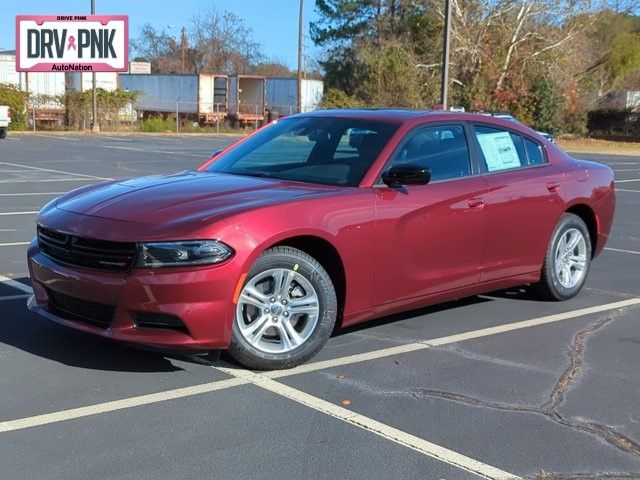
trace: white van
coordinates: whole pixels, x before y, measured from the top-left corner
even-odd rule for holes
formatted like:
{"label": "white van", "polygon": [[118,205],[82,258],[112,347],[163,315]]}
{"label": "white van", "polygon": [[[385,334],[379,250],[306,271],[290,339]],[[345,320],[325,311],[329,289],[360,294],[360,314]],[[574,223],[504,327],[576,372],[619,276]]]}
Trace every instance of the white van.
{"label": "white van", "polygon": [[6,137],[9,124],[11,123],[10,110],[8,106],[0,105],[0,139],[4,139]]}

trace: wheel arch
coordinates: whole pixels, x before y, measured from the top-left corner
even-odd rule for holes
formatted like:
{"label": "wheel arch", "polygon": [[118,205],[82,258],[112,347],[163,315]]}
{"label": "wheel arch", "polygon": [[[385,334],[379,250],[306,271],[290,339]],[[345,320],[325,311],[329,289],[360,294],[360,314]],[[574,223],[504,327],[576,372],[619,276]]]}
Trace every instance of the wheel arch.
{"label": "wheel arch", "polygon": [[328,273],[333,283],[335,289],[338,302],[338,315],[337,324],[341,320],[344,309],[346,298],[346,275],[343,261],[341,256],[335,246],[328,240],[319,236],[309,234],[288,237],[280,240],[268,246],[266,249],[278,246],[287,246],[295,248],[304,252],[316,259]]}
{"label": "wheel arch", "polygon": [[581,218],[587,226],[591,243],[592,251],[592,256],[595,256],[595,252],[597,251],[598,233],[598,222],[595,213],[592,208],[585,204],[580,203],[570,206],[564,213],[571,213]]}

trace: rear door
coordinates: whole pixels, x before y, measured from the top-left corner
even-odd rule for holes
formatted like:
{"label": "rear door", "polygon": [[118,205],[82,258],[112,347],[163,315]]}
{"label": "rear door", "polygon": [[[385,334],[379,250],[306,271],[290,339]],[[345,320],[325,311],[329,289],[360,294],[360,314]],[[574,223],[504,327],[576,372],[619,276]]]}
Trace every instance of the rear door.
{"label": "rear door", "polygon": [[375,297],[378,304],[422,296],[475,284],[479,281],[486,220],[483,203],[487,190],[484,180],[471,162],[466,128],[461,124],[450,124],[422,126],[409,132],[392,157],[385,170],[400,164],[415,164],[431,168],[432,178],[430,184],[390,188],[379,181],[375,188],[376,214],[376,260]]}
{"label": "rear door", "polygon": [[481,281],[488,281],[540,271],[551,233],[564,208],[562,197],[562,174],[548,162],[544,146],[536,140],[518,132],[486,124],[476,123],[473,127],[473,136],[488,189],[486,199],[487,233]]}

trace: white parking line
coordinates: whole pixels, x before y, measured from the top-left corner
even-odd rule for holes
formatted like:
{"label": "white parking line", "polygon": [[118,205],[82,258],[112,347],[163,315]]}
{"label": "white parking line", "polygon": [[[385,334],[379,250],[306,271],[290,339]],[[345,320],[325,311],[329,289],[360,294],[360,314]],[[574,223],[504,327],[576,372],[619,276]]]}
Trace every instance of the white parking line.
{"label": "white parking line", "polygon": [[[343,365],[347,365],[433,347],[475,338],[479,338],[535,326],[557,322],[568,319],[636,305],[640,305],[640,297],[596,306],[499,326],[408,344],[330,360],[311,363],[288,370],[268,372],[262,375],[266,378],[276,378],[290,376]],[[0,422],[0,432],[16,430],[108,412],[200,394],[235,386],[231,380],[222,380],[201,385],[123,399],[111,402],[55,412],[47,414]],[[27,293],[32,293],[31,287],[5,277],[0,276],[0,282],[17,288]],[[249,383],[243,379],[238,385]]]}
{"label": "white parking line", "polygon": [[215,367],[218,370],[249,382],[259,387],[308,407],[377,435],[383,438],[445,463],[488,479],[504,480],[509,479],[520,479],[518,476],[504,471],[476,460],[375,420],[296,389],[273,380],[263,375],[246,370],[234,368]]}
{"label": "white parking line", "polygon": [[37,211],[21,211],[19,212],[0,212],[0,216],[8,216],[25,215],[29,215],[36,214],[39,212]]}
{"label": "white parking line", "polygon": [[0,302],[7,301],[9,301],[21,299],[25,299],[29,297],[31,295],[24,294],[26,295],[19,295],[5,296],[1,296],[0,298]]}
{"label": "white parking line", "polygon": [[43,168],[26,165],[16,164],[5,162],[0,162],[0,164],[13,166],[17,167],[21,167],[27,169],[41,171],[70,175],[80,177],[91,179],[100,180],[112,180],[112,178],[101,177],[97,176],[83,174],[65,171],[56,170]]}
{"label": "white parking line", "polygon": [[144,395],[67,410],[9,421],[0,422],[0,432],[9,432],[69,420],[145,405],[207,393],[249,383],[248,381],[237,378],[223,380]]}
{"label": "white parking line", "polygon": [[402,345],[334,359],[306,364],[287,370],[280,370],[263,373],[267,378],[277,378],[300,374],[373,360],[395,355],[426,349],[436,346],[441,346],[462,341],[488,336],[561,321],[602,312],[636,305],[640,305],[640,298],[633,298],[627,300],[570,311],[513,323],[500,325],[483,329]]}
{"label": "white parking line", "polygon": [[619,169],[615,170],[615,173],[622,172],[640,172],[640,168],[636,168],[634,169]]}
{"label": "white parking line", "polygon": [[0,193],[0,196],[29,196],[50,195],[60,195],[66,192],[45,192],[33,193],[29,192],[31,193]]}
{"label": "white parking line", "polygon": [[639,255],[640,255],[640,252],[636,251],[621,249],[606,247],[603,249],[605,250],[617,252],[624,253]]}
{"label": "white parking line", "polygon": [[186,153],[179,151],[153,150],[142,148],[109,145],[105,145],[101,148],[106,148],[124,150],[137,151],[147,153],[152,153],[168,155],[189,156],[201,158],[205,161],[209,156],[198,154]]}
{"label": "white parking line", "polygon": [[621,183],[638,182],[640,182],[640,179],[627,179],[623,180],[615,180],[615,182],[616,184]]}
{"label": "white parking line", "polygon": [[617,192],[629,192],[640,193],[640,190],[625,189],[621,189],[617,188],[614,190]]}
{"label": "white parking line", "polygon": [[[0,180],[0,183],[29,183],[34,184],[32,183],[53,182],[89,182],[92,180],[98,180],[98,178],[94,179],[80,178],[63,178],[61,179],[49,179],[27,180]],[[108,178],[103,180],[109,180]]]}
{"label": "white parking line", "polygon": [[59,140],[70,141],[78,141],[78,139],[69,137],[57,136],[41,134],[37,134],[38,137],[50,138]]}
{"label": "white parking line", "polygon": [[22,246],[27,245],[31,242],[10,242],[8,243],[0,243],[0,247],[1,247]]}
{"label": "white parking line", "polygon": [[16,289],[25,293],[29,294],[33,293],[32,287],[4,276],[0,275],[0,284],[3,284],[7,286],[12,287]]}

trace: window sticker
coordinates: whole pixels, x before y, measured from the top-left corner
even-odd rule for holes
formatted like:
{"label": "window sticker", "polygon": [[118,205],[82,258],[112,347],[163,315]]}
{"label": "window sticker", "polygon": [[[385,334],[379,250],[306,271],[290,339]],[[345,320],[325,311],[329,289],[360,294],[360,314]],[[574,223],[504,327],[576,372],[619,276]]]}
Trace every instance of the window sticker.
{"label": "window sticker", "polygon": [[477,138],[486,161],[487,167],[489,171],[496,171],[514,168],[522,166],[514,143],[509,132],[502,132],[483,134],[478,134]]}

